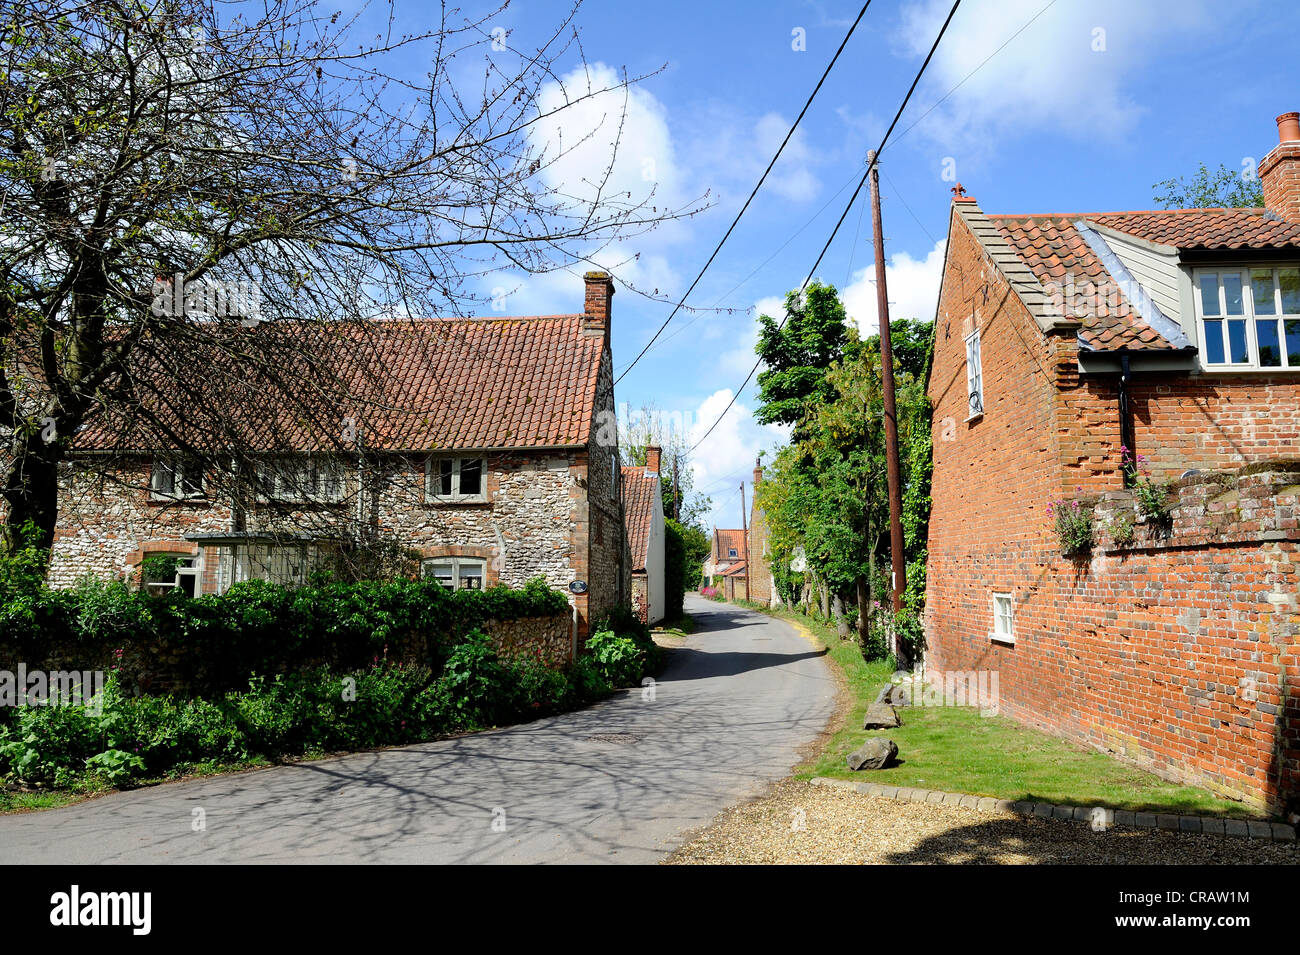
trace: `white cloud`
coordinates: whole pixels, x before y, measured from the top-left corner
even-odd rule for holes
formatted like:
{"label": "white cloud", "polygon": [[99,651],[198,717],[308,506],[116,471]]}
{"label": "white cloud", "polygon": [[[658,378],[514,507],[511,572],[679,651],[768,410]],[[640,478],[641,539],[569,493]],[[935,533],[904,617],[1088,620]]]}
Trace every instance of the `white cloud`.
{"label": "white cloud", "polygon": [[[974,0],[963,5],[953,20],[930,65],[925,86],[909,111],[914,118],[946,92],[952,95],[924,119],[917,130],[955,153],[959,179],[962,161],[984,155],[996,136],[1046,130],[1052,137],[1111,143],[1133,133],[1146,108],[1125,89],[1128,76],[1149,70],[1153,55],[1161,45],[1179,45],[1178,33],[1207,24],[1204,0],[1094,0],[1088,4],[1055,3],[1014,39],[1010,37],[1047,5],[1045,0]],[[894,41],[912,59],[925,56],[951,6],[946,0],[924,0],[905,9]]]}
{"label": "white cloud", "polygon": [[[740,521],[739,483],[743,480],[750,483],[755,460],[760,450],[767,450],[787,441],[789,428],[778,425],[762,425],[753,419],[751,407],[743,400],[738,399],[692,456],[691,465],[695,488],[713,499],[714,508],[704,519],[708,526],[737,527]],[[689,432],[692,445],[699,440],[728,405],[734,393],[729,387],[710,394],[698,407],[695,424]],[[747,486],[746,494],[751,496],[752,490]]]}
{"label": "white cloud", "polygon": [[[805,201],[814,197],[820,188],[820,182],[809,168],[814,160],[814,152],[808,147],[803,128],[799,127],[791,137],[765,184],[765,188],[791,201]],[[759,119],[754,128],[753,155],[761,159],[760,171],[775,153],[789,130],[790,122],[775,113],[768,113]]]}
{"label": "white cloud", "polygon": [[[892,319],[915,318],[930,321],[934,316],[942,274],[945,243],[940,239],[923,259],[916,259],[906,252],[899,252],[890,257],[886,265],[886,282]],[[853,282],[840,293],[848,315],[865,338],[878,331],[877,296],[875,281],[875,261],[854,272]]]}
{"label": "white cloud", "polygon": [[[569,106],[531,128],[532,144],[547,151],[541,175],[546,183],[566,194],[589,202],[602,195],[631,194],[631,201],[648,200],[661,209],[682,204],[681,175],[664,105],[642,85],[620,89],[621,76],[613,67],[597,62],[544,85],[539,96],[539,108],[544,114],[595,90],[610,89]],[[616,146],[618,150],[611,167],[610,158]]]}

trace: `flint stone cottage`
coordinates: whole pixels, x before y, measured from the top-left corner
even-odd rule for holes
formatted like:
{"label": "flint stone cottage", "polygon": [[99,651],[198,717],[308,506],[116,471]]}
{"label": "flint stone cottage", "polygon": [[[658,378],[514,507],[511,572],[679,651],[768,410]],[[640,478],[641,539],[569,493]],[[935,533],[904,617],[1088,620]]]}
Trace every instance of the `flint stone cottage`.
{"label": "flint stone cottage", "polygon": [[160,452],[114,452],[111,476],[77,464],[95,453],[93,432],[81,440],[62,476],[50,581],[68,587],[84,577],[138,579],[141,563],[150,556],[172,556],[179,561],[175,578],[147,584],[153,588],[178,587],[193,595],[222,593],[234,583],[251,577],[298,585],[362,528],[375,529],[418,555],[421,573],[452,589],[522,584],[537,575],[572,595],[572,652],[579,650],[592,621],[629,598],[630,557],[624,527],[610,343],[612,280],[605,272],[588,272],[582,314],[529,317],[372,321],[364,331],[375,380],[384,390],[350,426],[368,453],[354,457],[301,442],[267,449],[267,474],[258,473],[258,494],[237,498],[207,493],[205,474]]}
{"label": "flint stone cottage", "polygon": [[653,445],[646,448],[646,463],[644,467],[627,466],[622,469],[625,519],[632,563],[631,586],[631,607],[642,622],[649,625],[663,621],[666,609],[665,547],[666,533],[660,474],[661,448]]}
{"label": "flint stone cottage", "polygon": [[[991,216],[956,188],[934,330],[934,359],[928,386],[935,436],[926,605],[927,667],[932,673],[996,670],[1000,677],[1000,713],[1112,753],[1167,777],[1204,786],[1263,810],[1295,812],[1300,791],[1300,335],[1300,116],[1278,117],[1279,143],[1259,165],[1265,208]],[[1093,545],[1066,555],[1047,509],[1054,501],[1093,517]],[[1166,518],[1136,506],[1143,476],[1125,465],[1125,451],[1142,457],[1152,482],[1173,482]]]}

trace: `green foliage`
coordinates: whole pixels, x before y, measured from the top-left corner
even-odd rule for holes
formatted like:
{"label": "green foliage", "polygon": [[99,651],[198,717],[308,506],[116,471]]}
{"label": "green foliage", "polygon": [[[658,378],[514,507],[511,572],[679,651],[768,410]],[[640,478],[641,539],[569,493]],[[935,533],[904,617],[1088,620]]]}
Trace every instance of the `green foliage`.
{"label": "green foliage", "polygon": [[217,694],[245,685],[252,674],[297,672],[325,665],[351,671],[387,654],[390,645],[403,647],[403,655],[434,670],[440,669],[453,644],[491,619],[505,620],[568,612],[567,598],[538,577],[517,590],[497,586],[483,591],[447,591],[431,580],[364,581],[359,583],[322,582],[294,589],[258,580],[240,582],[223,594],[189,598],[173,591],[158,597],[132,591],[120,582],[87,582],[72,590],[39,589],[9,596],[0,607],[0,640],[18,660],[42,660],[50,643],[78,646],[82,659],[106,665],[120,649],[126,651],[121,677],[134,682],[133,657],[149,663],[160,651],[175,659],[180,677],[198,693]]}
{"label": "green foliage", "polygon": [[637,686],[649,667],[647,650],[630,637],[617,635],[613,631],[603,630],[592,634],[587,640],[587,652],[606,680],[613,687]]}
{"label": "green foliage", "polygon": [[[596,621],[592,628],[593,636],[588,638],[588,650],[591,651],[591,642],[603,632],[613,634],[631,641],[641,655],[641,668],[636,677],[637,682],[644,675],[657,671],[662,660],[662,650],[653,640],[650,628],[643,624],[631,608],[625,605],[619,605],[602,619]],[[626,685],[611,680],[616,685]]]}
{"label": "green foliage", "polygon": [[140,566],[142,579],[144,583],[169,582],[174,580],[180,564],[180,558],[173,556],[154,555],[143,559]]}
{"label": "green foliage", "polygon": [[666,619],[675,619],[683,613],[684,594],[688,591],[694,591],[700,586],[703,564],[710,551],[709,537],[696,526],[678,522],[668,517],[665,522],[666,536],[665,547]]}
{"label": "green foliage", "polygon": [[833,392],[825,378],[826,370],[843,356],[849,337],[845,311],[834,286],[813,282],[801,297],[797,290],[788,293],[785,304],[786,318],[783,328],[779,320],[766,315],[760,316],[760,335],[756,350],[766,369],[758,375],[760,395],[756,417],[762,424],[783,423],[795,426],[795,439],[799,439],[808,404],[829,400]]}
{"label": "green foliage", "polygon": [[1161,523],[1168,522],[1170,515],[1172,482],[1162,482],[1155,480],[1148,466],[1147,458],[1142,454],[1133,455],[1125,446],[1121,445],[1122,465],[1129,478],[1139,513],[1152,522]]}
{"label": "green foliage", "polygon": [[1131,514],[1126,511],[1122,511],[1114,515],[1107,525],[1110,536],[1114,544],[1119,547],[1126,547],[1133,543],[1136,536],[1135,525]]}
{"label": "green foliage", "polygon": [[1094,540],[1093,516],[1091,507],[1085,506],[1079,498],[1050,502],[1047,506],[1047,513],[1052,522],[1062,554],[1066,556],[1084,556],[1091,550]]}
{"label": "green foliage", "polygon": [[501,711],[510,698],[511,692],[510,670],[503,665],[488,637],[475,630],[449,656],[444,669],[443,680],[458,723],[472,725],[490,721],[493,714]]}
{"label": "green foliage", "polygon": [[1198,170],[1189,183],[1179,176],[1152,185],[1156,191],[1154,199],[1165,208],[1258,208],[1264,205],[1261,181],[1256,175],[1249,178],[1222,164],[1213,172],[1201,162]]}
{"label": "green foliage", "polygon": [[34,595],[42,588],[50,551],[39,546],[40,531],[30,519],[17,530],[19,545],[11,551],[0,553],[0,600],[7,602],[18,597]]}

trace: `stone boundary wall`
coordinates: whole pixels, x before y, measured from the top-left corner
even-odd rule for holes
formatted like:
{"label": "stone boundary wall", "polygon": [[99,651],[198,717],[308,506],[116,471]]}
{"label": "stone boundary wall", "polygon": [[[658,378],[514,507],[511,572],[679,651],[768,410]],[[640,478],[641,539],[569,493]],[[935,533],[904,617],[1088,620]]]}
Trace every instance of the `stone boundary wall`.
{"label": "stone boundary wall", "polygon": [[571,611],[548,616],[520,618],[509,620],[489,620],[483,628],[500,654],[505,657],[534,659],[551,667],[561,667],[573,662],[573,623]]}

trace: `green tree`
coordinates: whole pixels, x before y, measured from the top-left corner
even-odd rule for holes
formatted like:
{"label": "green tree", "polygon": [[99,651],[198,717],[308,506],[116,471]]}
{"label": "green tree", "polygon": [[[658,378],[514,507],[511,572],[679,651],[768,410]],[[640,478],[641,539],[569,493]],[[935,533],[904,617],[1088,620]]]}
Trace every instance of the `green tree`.
{"label": "green tree", "polygon": [[1204,163],[1200,163],[1198,171],[1188,183],[1181,176],[1153,184],[1155,202],[1161,203],[1164,208],[1258,208],[1264,205],[1261,182],[1257,176],[1246,176],[1222,164],[1214,171],[1209,170]]}
{"label": "green tree", "polygon": [[841,358],[849,341],[849,327],[843,305],[834,286],[812,283],[802,296],[795,290],[787,295],[785,305],[787,318],[784,325],[766,314],[760,316],[760,335],[756,350],[766,368],[757,377],[760,392],[756,418],[763,424],[782,423],[793,425],[795,441],[802,437],[801,423],[810,403],[816,404],[831,399],[832,393],[825,376],[830,365]]}

